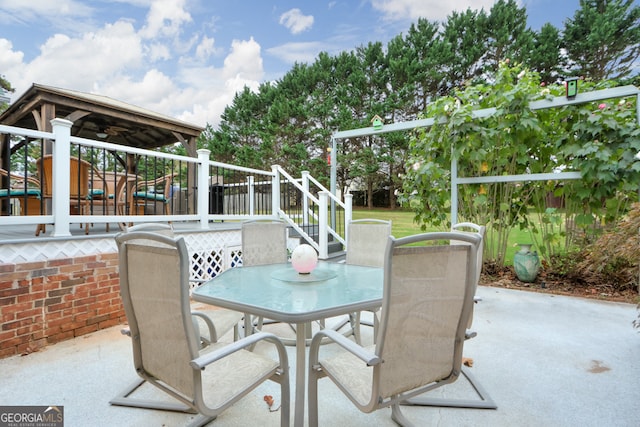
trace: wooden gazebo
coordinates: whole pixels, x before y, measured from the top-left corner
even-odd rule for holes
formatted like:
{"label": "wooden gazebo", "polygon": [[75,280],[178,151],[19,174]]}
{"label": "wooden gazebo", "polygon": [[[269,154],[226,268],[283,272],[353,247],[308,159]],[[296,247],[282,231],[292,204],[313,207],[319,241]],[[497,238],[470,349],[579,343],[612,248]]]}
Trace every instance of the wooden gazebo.
{"label": "wooden gazebo", "polygon": [[[0,125],[10,126],[48,132],[52,132],[51,119],[62,118],[72,122],[71,135],[88,139],[99,140],[120,145],[144,149],[152,149],[178,143],[183,145],[188,156],[197,157],[196,140],[204,128],[105,96],[42,85],[34,83],[29,89],[14,102],[0,116]],[[21,144],[12,145],[7,134],[0,134],[0,168],[9,170],[12,152],[20,148]],[[121,160],[130,172],[135,172],[135,159]],[[51,144],[45,140],[44,153],[51,153]],[[195,170],[190,170],[189,174],[195,176]]]}
{"label": "wooden gazebo", "polygon": [[[0,124],[42,131],[51,131],[50,121],[54,118],[64,118],[73,122],[71,134],[75,136],[139,148],[151,149],[180,142],[185,148],[189,156],[196,156],[196,139],[204,129],[199,126],[191,124],[105,96],[42,85],[35,83],[0,115]],[[3,160],[7,158],[8,144],[2,139],[0,155]]]}

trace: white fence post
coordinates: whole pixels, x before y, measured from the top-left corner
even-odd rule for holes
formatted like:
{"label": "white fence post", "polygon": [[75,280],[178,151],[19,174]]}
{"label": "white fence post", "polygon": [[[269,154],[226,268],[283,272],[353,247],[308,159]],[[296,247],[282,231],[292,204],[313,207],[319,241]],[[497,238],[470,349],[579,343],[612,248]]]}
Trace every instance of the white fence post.
{"label": "white fence post", "polygon": [[209,162],[210,150],[206,149],[199,149],[197,151],[199,163],[198,162],[197,181],[198,182],[197,189],[197,213],[199,217],[200,229],[208,229],[209,227],[208,217],[209,213],[209,208],[208,204],[209,200]]}
{"label": "white fence post", "polygon": [[308,226],[309,222],[309,202],[307,196],[309,193],[309,179],[310,171],[302,171],[302,183],[303,191],[302,195],[303,209],[303,224]]}
{"label": "white fence post", "polygon": [[352,202],[353,196],[351,193],[347,193],[344,197],[345,209],[345,227],[347,226],[348,222],[352,220]]}
{"label": "white fence post", "polygon": [[319,194],[319,233],[318,238],[319,252],[318,259],[328,259],[328,204],[329,192],[325,191],[321,191]]}
{"label": "white fence post", "polygon": [[275,217],[279,217],[280,205],[280,180],[279,165],[272,165],[272,171],[274,175],[272,178],[272,213]]}
{"label": "white fence post", "polygon": [[255,213],[255,177],[253,176],[248,176],[247,178],[248,192],[249,214],[253,216]]}
{"label": "white fence post", "polygon": [[52,130],[55,140],[52,152],[52,212],[54,219],[54,230],[52,234],[53,237],[64,237],[71,236],[70,229],[70,172],[70,141],[72,122],[61,118],[56,118],[51,120]]}

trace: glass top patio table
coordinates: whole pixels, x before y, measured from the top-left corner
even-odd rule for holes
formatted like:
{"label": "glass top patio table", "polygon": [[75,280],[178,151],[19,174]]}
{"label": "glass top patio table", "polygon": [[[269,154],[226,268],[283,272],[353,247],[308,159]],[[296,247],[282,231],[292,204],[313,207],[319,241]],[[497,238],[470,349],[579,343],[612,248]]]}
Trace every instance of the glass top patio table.
{"label": "glass top patio table", "polygon": [[[294,426],[304,425],[305,386],[307,370],[305,354],[308,322],[360,311],[375,309],[381,306],[383,290],[383,269],[351,265],[340,263],[320,262],[314,271],[307,275],[298,274],[289,263],[241,267],[229,269],[194,290],[192,296],[194,300],[226,308],[283,322],[296,324],[296,370]],[[245,331],[251,330],[247,320],[249,316],[245,314]]]}
{"label": "glass top patio table", "polygon": [[195,300],[289,323],[299,323],[322,319],[352,312],[378,308],[381,304],[383,275],[382,269],[327,262],[320,262],[314,271],[306,275],[297,273],[289,263],[235,268],[229,269],[194,290],[193,296]]}

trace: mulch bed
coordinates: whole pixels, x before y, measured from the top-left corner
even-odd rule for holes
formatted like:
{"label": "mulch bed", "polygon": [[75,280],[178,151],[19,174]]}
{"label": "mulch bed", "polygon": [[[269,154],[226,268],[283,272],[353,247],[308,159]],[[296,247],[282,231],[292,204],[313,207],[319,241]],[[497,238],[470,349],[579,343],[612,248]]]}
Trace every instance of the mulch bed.
{"label": "mulch bed", "polygon": [[499,268],[489,263],[485,263],[480,283],[481,285],[531,291],[588,298],[618,302],[637,304],[640,300],[638,288],[621,291],[615,289],[607,283],[587,283],[579,278],[560,277],[552,272],[542,269],[533,283],[526,283],[519,280],[511,266]]}

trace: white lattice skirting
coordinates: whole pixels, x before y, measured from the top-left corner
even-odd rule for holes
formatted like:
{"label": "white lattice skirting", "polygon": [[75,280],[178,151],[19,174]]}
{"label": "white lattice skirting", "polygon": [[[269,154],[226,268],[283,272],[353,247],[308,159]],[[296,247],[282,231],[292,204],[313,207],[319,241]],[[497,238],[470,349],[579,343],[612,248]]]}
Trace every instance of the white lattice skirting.
{"label": "white lattice skirting", "polygon": [[[175,232],[179,236],[184,237],[192,262],[192,271],[191,278],[197,280],[206,280],[233,266],[241,264],[241,231],[237,230],[219,230],[206,232]],[[20,243],[8,243],[0,245],[0,263],[8,263],[19,264],[65,258],[73,258],[104,253],[116,253],[117,249],[113,236],[106,236],[102,238],[85,238],[65,240],[44,240]]]}

